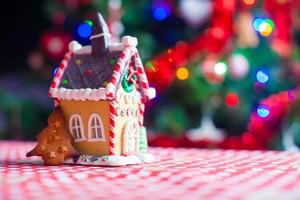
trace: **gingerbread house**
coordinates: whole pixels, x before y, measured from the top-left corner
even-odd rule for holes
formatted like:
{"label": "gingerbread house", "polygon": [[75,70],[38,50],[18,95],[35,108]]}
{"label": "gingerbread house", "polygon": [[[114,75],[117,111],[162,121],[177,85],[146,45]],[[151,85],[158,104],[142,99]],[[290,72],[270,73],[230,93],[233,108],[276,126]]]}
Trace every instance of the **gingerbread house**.
{"label": "gingerbread house", "polygon": [[54,99],[56,106],[60,106],[66,121],[70,134],[74,137],[73,145],[79,154],[98,156],[115,155],[131,155],[145,151],[146,135],[145,129],[143,125],[144,105],[147,101],[155,96],[155,89],[149,87],[147,78],[138,52],[136,48],[138,39],[128,36],[123,37],[120,43],[111,43],[108,27],[100,13],[93,18],[93,26],[90,46],[81,46],[78,42],[74,41],[70,42],[69,49],[59,67],[55,75],[49,91],[49,96]]}

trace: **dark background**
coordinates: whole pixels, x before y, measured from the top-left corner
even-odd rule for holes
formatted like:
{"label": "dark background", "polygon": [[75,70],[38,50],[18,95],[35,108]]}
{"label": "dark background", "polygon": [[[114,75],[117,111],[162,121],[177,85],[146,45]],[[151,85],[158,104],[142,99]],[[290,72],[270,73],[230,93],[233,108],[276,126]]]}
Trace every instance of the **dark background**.
{"label": "dark background", "polygon": [[42,31],[46,29],[49,25],[48,21],[44,17],[42,13],[43,11],[42,7],[43,1],[39,0],[31,0],[29,1],[5,1],[5,3],[1,5],[0,19],[1,33],[1,41],[0,45],[1,53],[0,65],[1,73],[7,72],[11,72],[17,70],[24,70],[28,69],[27,62],[26,60],[29,52],[37,46],[39,36]]}

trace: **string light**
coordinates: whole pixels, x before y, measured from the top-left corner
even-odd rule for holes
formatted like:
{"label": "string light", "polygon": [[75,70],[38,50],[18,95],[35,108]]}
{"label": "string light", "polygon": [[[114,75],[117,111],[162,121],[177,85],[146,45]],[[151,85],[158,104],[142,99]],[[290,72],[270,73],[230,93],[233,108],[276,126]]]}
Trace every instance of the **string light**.
{"label": "string light", "polygon": [[93,26],[93,22],[90,20],[84,20],[84,22],[91,26]]}
{"label": "string light", "polygon": [[253,28],[263,36],[266,37],[268,36],[273,32],[274,28],[274,22],[270,19],[256,18],[253,22]]}
{"label": "string light", "polygon": [[239,98],[237,94],[235,93],[228,93],[225,98],[225,103],[230,107],[235,107],[239,102]]}
{"label": "string light", "polygon": [[258,33],[260,24],[264,22],[265,21],[261,18],[257,18],[253,21],[253,25],[252,23],[254,30],[255,28],[255,32],[256,30]]}
{"label": "string light", "polygon": [[90,37],[90,36],[92,32],[92,23],[90,23],[86,20],[85,22],[79,25],[77,31],[79,36],[83,38],[87,38]]}
{"label": "string light", "polygon": [[270,111],[268,107],[269,106],[264,105],[260,105],[257,109],[257,113],[259,117],[263,118],[267,117],[270,113]]}
{"label": "string light", "polygon": [[146,63],[146,67],[148,68],[146,68],[147,72],[156,72],[156,69],[152,62],[151,63],[150,61]]}
{"label": "string light", "polygon": [[214,67],[214,72],[218,75],[224,75],[226,73],[227,69],[227,65],[223,62],[218,62],[220,63],[216,63]]}
{"label": "string light", "polygon": [[273,30],[275,26],[273,21],[270,19],[265,19],[264,21],[270,25]]}
{"label": "string light", "polygon": [[254,5],[256,1],[257,0],[243,0],[244,4],[247,5]]}
{"label": "string light", "polygon": [[156,1],[153,5],[153,11],[152,9],[153,15],[153,16],[156,20],[160,21],[164,20],[170,15],[171,11],[170,7],[167,2]]}
{"label": "string light", "polygon": [[273,30],[272,26],[268,23],[264,21],[264,22],[259,25],[259,31],[261,35],[265,37],[269,36],[272,32]]}
{"label": "string light", "polygon": [[185,80],[189,77],[189,73],[188,69],[184,67],[181,67],[177,69],[176,74],[176,75],[179,80]]}
{"label": "string light", "polygon": [[261,70],[259,70],[256,75],[256,78],[259,83],[265,83],[269,80],[269,76],[266,74],[268,73],[266,73]]}

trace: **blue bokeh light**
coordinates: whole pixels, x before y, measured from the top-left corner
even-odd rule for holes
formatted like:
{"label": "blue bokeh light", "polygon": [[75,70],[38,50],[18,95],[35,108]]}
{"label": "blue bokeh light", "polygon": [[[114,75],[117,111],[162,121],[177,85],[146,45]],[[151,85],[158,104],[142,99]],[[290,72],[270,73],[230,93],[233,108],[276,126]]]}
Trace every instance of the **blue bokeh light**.
{"label": "blue bokeh light", "polygon": [[259,26],[262,25],[260,24],[264,22],[264,19],[260,18],[256,18],[253,22],[253,27],[258,33],[259,31]]}
{"label": "blue bokeh light", "polygon": [[160,5],[158,6],[153,8],[153,16],[156,20],[161,21],[167,18],[170,14],[170,8],[166,5]]}
{"label": "blue bokeh light", "polygon": [[79,36],[83,38],[87,38],[90,37],[90,36],[92,32],[92,26],[89,24],[85,22],[81,24],[78,26],[78,27],[77,31]]}
{"label": "blue bokeh light", "polygon": [[269,77],[267,73],[262,71],[263,70],[259,70],[256,75],[256,78],[259,83],[266,83],[269,79]]}
{"label": "blue bokeh light", "polygon": [[260,105],[257,109],[257,113],[259,117],[263,118],[267,117],[270,113],[270,111],[268,107],[269,106],[264,105]]}

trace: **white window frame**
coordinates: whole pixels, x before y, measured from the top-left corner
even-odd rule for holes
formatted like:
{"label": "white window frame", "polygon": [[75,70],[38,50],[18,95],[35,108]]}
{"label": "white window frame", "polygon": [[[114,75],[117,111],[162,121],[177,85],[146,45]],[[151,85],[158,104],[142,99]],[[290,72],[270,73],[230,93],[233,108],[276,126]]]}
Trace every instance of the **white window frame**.
{"label": "white window frame", "polygon": [[[106,141],[105,136],[104,128],[103,125],[102,120],[99,114],[95,113],[92,113],[94,114],[90,115],[88,123],[88,141]],[[92,138],[93,129],[95,129],[94,131],[97,137],[96,138]],[[100,134],[98,131],[100,127]],[[99,124],[97,122],[98,120]],[[94,124],[93,122],[94,120]]]}
{"label": "white window frame", "polygon": [[[73,137],[75,142],[84,141],[86,140],[85,137],[83,126],[83,124],[81,116],[78,114],[74,114],[70,117],[69,122],[69,131]],[[72,125],[75,124],[75,126]],[[75,133],[74,131],[75,129]]]}

